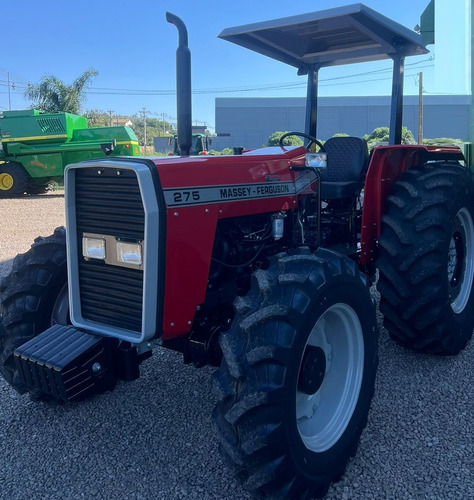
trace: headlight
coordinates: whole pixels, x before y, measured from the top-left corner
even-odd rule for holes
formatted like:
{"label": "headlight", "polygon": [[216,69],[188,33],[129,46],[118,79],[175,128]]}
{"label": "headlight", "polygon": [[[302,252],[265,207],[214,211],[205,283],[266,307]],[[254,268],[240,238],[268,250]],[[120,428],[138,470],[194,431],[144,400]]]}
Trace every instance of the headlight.
{"label": "headlight", "polygon": [[96,259],[105,260],[106,254],[105,239],[99,238],[84,237],[82,241],[82,248],[83,256],[87,259]]}
{"label": "headlight", "polygon": [[127,264],[130,265],[141,266],[143,262],[142,251],[142,247],[141,243],[128,243],[117,241],[117,259],[119,263]]}
{"label": "headlight", "polygon": [[133,268],[142,270],[144,261],[144,241],[127,242],[121,241],[117,236],[89,233],[83,233],[82,244],[83,256],[85,260],[94,259],[103,261],[108,265]]}
{"label": "headlight", "polygon": [[327,167],[327,154],[325,153],[307,153],[305,156],[305,166],[319,169],[323,169]]}

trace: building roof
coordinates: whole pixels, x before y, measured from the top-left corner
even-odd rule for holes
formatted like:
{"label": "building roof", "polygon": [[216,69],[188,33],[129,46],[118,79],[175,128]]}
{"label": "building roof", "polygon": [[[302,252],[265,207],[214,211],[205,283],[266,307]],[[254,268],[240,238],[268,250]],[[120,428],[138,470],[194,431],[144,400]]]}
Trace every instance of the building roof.
{"label": "building roof", "polygon": [[316,65],[320,67],[386,59],[399,55],[403,57],[424,54],[428,52],[421,36],[364,5],[358,3],[352,5],[226,29],[221,32],[219,37],[297,68],[300,74],[306,74],[308,66]]}
{"label": "building roof", "polygon": [[[306,104],[306,97],[224,97],[215,99],[215,105],[216,109],[227,108],[283,108],[287,107],[294,108],[305,108]],[[328,106],[353,107],[365,106],[363,107],[390,106],[391,95],[383,96],[320,96],[318,99],[318,105],[323,107]],[[471,101],[471,95],[433,95],[424,95],[423,100],[424,106],[469,106]],[[419,96],[415,95],[404,95],[404,105],[418,106],[419,102]]]}

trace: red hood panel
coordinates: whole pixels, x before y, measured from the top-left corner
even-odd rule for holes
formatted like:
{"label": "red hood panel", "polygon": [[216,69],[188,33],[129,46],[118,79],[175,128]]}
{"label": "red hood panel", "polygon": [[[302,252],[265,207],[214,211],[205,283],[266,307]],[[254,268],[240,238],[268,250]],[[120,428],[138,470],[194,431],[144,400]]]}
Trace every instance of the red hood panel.
{"label": "red hood panel", "polygon": [[243,155],[227,156],[210,155],[183,157],[152,158],[158,170],[163,189],[178,187],[182,188],[199,186],[230,185],[265,182],[272,180],[290,180],[289,166],[299,160],[304,161],[305,148],[300,147],[284,149],[279,147],[271,147],[243,153]]}

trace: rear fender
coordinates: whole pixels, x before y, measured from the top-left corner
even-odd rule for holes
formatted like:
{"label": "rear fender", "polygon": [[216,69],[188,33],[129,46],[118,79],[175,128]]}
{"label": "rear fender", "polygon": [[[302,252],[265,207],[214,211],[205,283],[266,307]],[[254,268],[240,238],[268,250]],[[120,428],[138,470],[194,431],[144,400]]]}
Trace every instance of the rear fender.
{"label": "rear fender", "polygon": [[417,165],[423,164],[429,161],[465,161],[464,155],[458,147],[446,147],[411,145],[400,145],[398,146],[384,146],[378,147],[373,151],[365,181],[362,220],[360,265],[365,266],[372,264],[376,258],[377,239],[380,235],[381,225],[381,219],[386,198],[392,193],[394,183],[399,180],[403,172]]}

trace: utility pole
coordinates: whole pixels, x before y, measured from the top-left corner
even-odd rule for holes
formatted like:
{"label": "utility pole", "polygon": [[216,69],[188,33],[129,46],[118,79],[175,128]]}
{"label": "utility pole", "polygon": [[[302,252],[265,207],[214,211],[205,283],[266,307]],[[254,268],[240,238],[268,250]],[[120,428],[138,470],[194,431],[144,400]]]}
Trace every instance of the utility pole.
{"label": "utility pole", "polygon": [[422,144],[423,142],[423,74],[421,71],[419,74],[419,103],[418,126],[418,144]]}
{"label": "utility pole", "polygon": [[10,83],[9,72],[7,72],[7,79],[8,91],[9,109],[11,112],[11,102],[10,87]]}
{"label": "utility pole", "polygon": [[148,112],[149,111],[144,108],[141,110],[142,116],[143,114],[144,130],[144,139],[145,155],[146,153],[147,142],[146,127],[146,117]]}
{"label": "utility pole", "polygon": [[163,135],[164,137],[166,133],[165,126],[165,116],[167,116],[166,113],[162,113],[163,127]]}
{"label": "utility pole", "polygon": [[113,126],[113,110],[108,110],[108,111],[110,118],[110,126]]}

